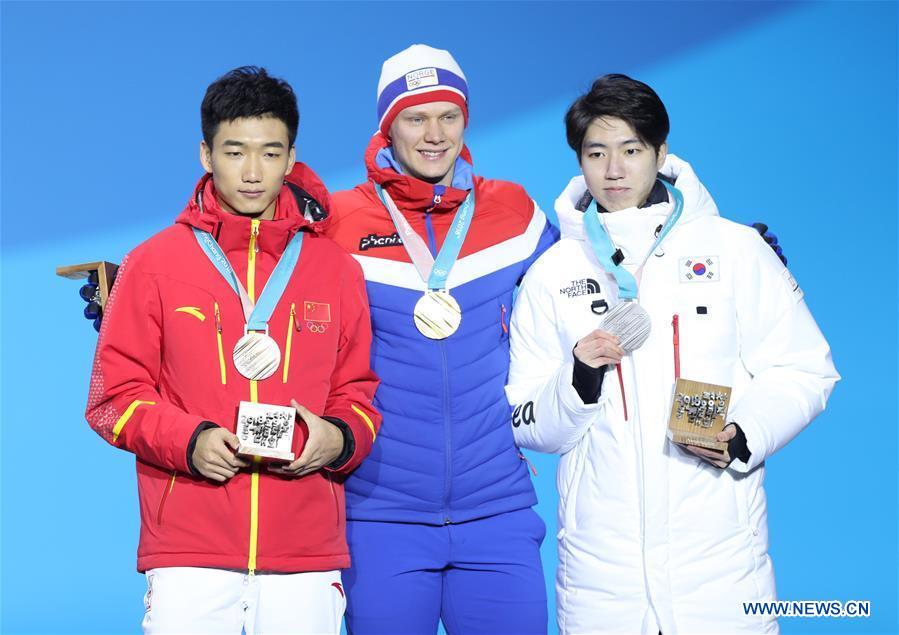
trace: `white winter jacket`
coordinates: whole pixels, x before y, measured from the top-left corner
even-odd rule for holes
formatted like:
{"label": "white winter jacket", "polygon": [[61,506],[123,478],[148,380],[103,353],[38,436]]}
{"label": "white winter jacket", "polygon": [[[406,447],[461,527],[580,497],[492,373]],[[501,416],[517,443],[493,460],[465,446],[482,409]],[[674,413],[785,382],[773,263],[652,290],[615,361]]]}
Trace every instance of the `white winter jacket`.
{"label": "white winter jacket", "polygon": [[[774,574],[768,552],[763,462],[800,432],[823,408],[838,377],[826,343],[789,272],[755,230],[724,219],[688,164],[670,154],[661,172],[674,179],[686,202],[681,218],[647,262],[639,279],[639,301],[652,317],[652,333],[644,346],[622,360],[623,395],[615,370],[605,373],[599,403],[585,406],[572,385],[573,349],[578,340],[600,325],[599,311],[618,302],[616,280],[601,268],[586,239],[581,212],[574,207],[587,189],[582,176],[574,178],[556,202],[563,237],[532,266],[523,282],[512,318],[509,400],[517,408],[513,423],[516,442],[524,448],[562,454],[557,479],[560,497],[559,520],[558,620],[561,633],[775,633],[779,629],[774,618],[744,615],[743,602],[775,600]],[[665,436],[674,383],[673,316],[679,315],[681,377],[733,387],[729,421],[737,422],[745,433],[751,454],[748,464],[736,461],[722,471],[671,443]],[[602,215],[613,242],[625,254],[624,267],[633,273],[653,243],[655,229],[664,222],[674,204],[667,202]]]}

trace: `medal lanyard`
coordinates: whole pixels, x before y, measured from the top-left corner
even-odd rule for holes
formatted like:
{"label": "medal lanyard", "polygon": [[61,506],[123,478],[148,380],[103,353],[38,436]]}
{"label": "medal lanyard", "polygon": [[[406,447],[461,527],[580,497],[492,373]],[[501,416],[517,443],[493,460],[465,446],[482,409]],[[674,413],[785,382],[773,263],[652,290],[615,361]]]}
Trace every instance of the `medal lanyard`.
{"label": "medal lanyard", "polygon": [[[623,300],[631,300],[636,299],[638,290],[635,276],[619,264],[615,264],[612,258],[616,250],[606,229],[599,218],[599,213],[588,209],[584,213],[584,221],[587,237],[595,255],[604,269],[615,277],[619,290],[619,297]],[[684,203],[682,193],[676,188],[663,180],[662,184],[666,187],[674,200],[674,208],[667,218],[654,243],[649,250],[638,268],[642,269],[650,255],[655,251],[674,226],[681,215]]]}
{"label": "medal lanyard", "polygon": [[208,258],[240,298],[245,318],[247,331],[268,331],[268,323],[277,304],[284,292],[295,268],[301,252],[303,237],[302,232],[297,232],[288,244],[266,284],[258,301],[255,305],[251,302],[246,291],[221,248],[210,233],[193,227],[193,231],[200,246]]}
{"label": "medal lanyard", "polygon": [[388,212],[397,230],[402,238],[404,247],[423,281],[427,283],[429,290],[442,290],[446,288],[446,283],[452,268],[455,263],[471,224],[475,204],[474,189],[470,190],[466,198],[456,213],[451,227],[435,260],[423,239],[416,233],[387,192],[379,185],[375,183],[375,189]]}

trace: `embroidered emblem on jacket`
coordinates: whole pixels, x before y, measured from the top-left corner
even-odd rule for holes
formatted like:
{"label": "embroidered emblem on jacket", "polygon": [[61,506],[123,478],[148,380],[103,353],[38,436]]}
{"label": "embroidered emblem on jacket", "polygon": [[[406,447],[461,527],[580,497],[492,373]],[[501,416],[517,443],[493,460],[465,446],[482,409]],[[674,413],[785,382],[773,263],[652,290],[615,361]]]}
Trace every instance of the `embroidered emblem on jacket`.
{"label": "embroidered emblem on jacket", "polygon": [[589,278],[573,280],[566,287],[560,288],[560,294],[571,298],[580,296],[596,294],[600,292],[600,286],[596,280]]}
{"label": "embroidered emblem on jacket", "polygon": [[679,279],[681,283],[690,282],[717,282],[720,277],[719,256],[698,256],[696,257],[687,257],[679,259]]}
{"label": "embroidered emblem on jacket", "polygon": [[392,234],[385,236],[381,236],[374,234],[370,234],[360,239],[359,250],[363,251],[374,248],[383,247],[398,246],[404,244],[397,231]]}
{"label": "embroidered emblem on jacket", "polygon": [[304,309],[303,318],[309,331],[319,334],[323,333],[327,331],[328,325],[331,321],[330,306],[328,303],[324,303],[309,301],[304,301],[303,305]]}

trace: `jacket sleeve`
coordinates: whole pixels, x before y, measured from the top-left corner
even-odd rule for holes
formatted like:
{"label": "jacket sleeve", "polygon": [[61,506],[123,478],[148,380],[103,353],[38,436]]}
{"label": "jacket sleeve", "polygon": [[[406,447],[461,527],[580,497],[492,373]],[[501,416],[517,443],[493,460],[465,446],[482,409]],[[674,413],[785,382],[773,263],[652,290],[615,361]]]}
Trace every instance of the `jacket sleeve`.
{"label": "jacket sleeve", "polygon": [[381,424],[381,417],[371,404],[379,381],[370,366],[370,352],[372,339],[369,307],[361,267],[353,260],[348,257],[351,274],[342,289],[340,334],[336,363],[331,379],[331,390],[325,406],[324,417],[338,419],[345,423],[352,437],[353,451],[347,460],[334,469],[325,469],[338,474],[348,474],[358,466],[370,452]]}
{"label": "jacket sleeve", "polygon": [[523,272],[527,272],[530,268],[543,253],[559,240],[560,234],[558,228],[551,223],[548,218],[539,206],[533,199],[529,199],[533,208],[532,212],[533,216],[532,220],[532,224],[542,222],[538,239],[532,252],[523,263]]}
{"label": "jacket sleeve", "polygon": [[755,232],[747,234],[749,257],[740,259],[742,265],[736,272],[736,308],[742,360],[752,379],[745,391],[734,405],[727,418],[743,428],[751,455],[748,462],[734,460],[729,467],[738,472],[749,472],[789,442],[824,409],[827,399],[839,377],[832,362],[830,349],[804,301],[802,291],[778,257]]}
{"label": "jacket sleeve", "polygon": [[91,427],[109,443],[133,453],[144,461],[165,469],[190,473],[187,451],[193,434],[203,422],[201,417],[189,414],[163,399],[158,391],[162,344],[161,307],[157,284],[153,277],[142,272],[132,254],[123,260],[105,310],[91,376],[86,418]]}
{"label": "jacket sleeve", "polygon": [[600,395],[598,403],[584,404],[573,385],[573,353],[564,349],[556,326],[559,322],[554,311],[553,297],[540,276],[542,268],[538,261],[524,278],[514,306],[511,327],[511,364],[507,396],[514,409],[512,422],[515,441],[521,447],[548,453],[565,453],[575,446],[593,423],[606,409],[606,397]]}

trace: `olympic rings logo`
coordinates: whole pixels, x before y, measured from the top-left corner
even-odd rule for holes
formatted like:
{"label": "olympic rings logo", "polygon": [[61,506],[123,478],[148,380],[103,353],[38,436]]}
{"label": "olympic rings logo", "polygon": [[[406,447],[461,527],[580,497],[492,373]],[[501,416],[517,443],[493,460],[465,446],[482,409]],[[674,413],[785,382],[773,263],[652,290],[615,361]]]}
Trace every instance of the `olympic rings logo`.
{"label": "olympic rings logo", "polygon": [[321,334],[326,332],[328,324],[324,323],[307,321],[307,328],[313,333]]}

